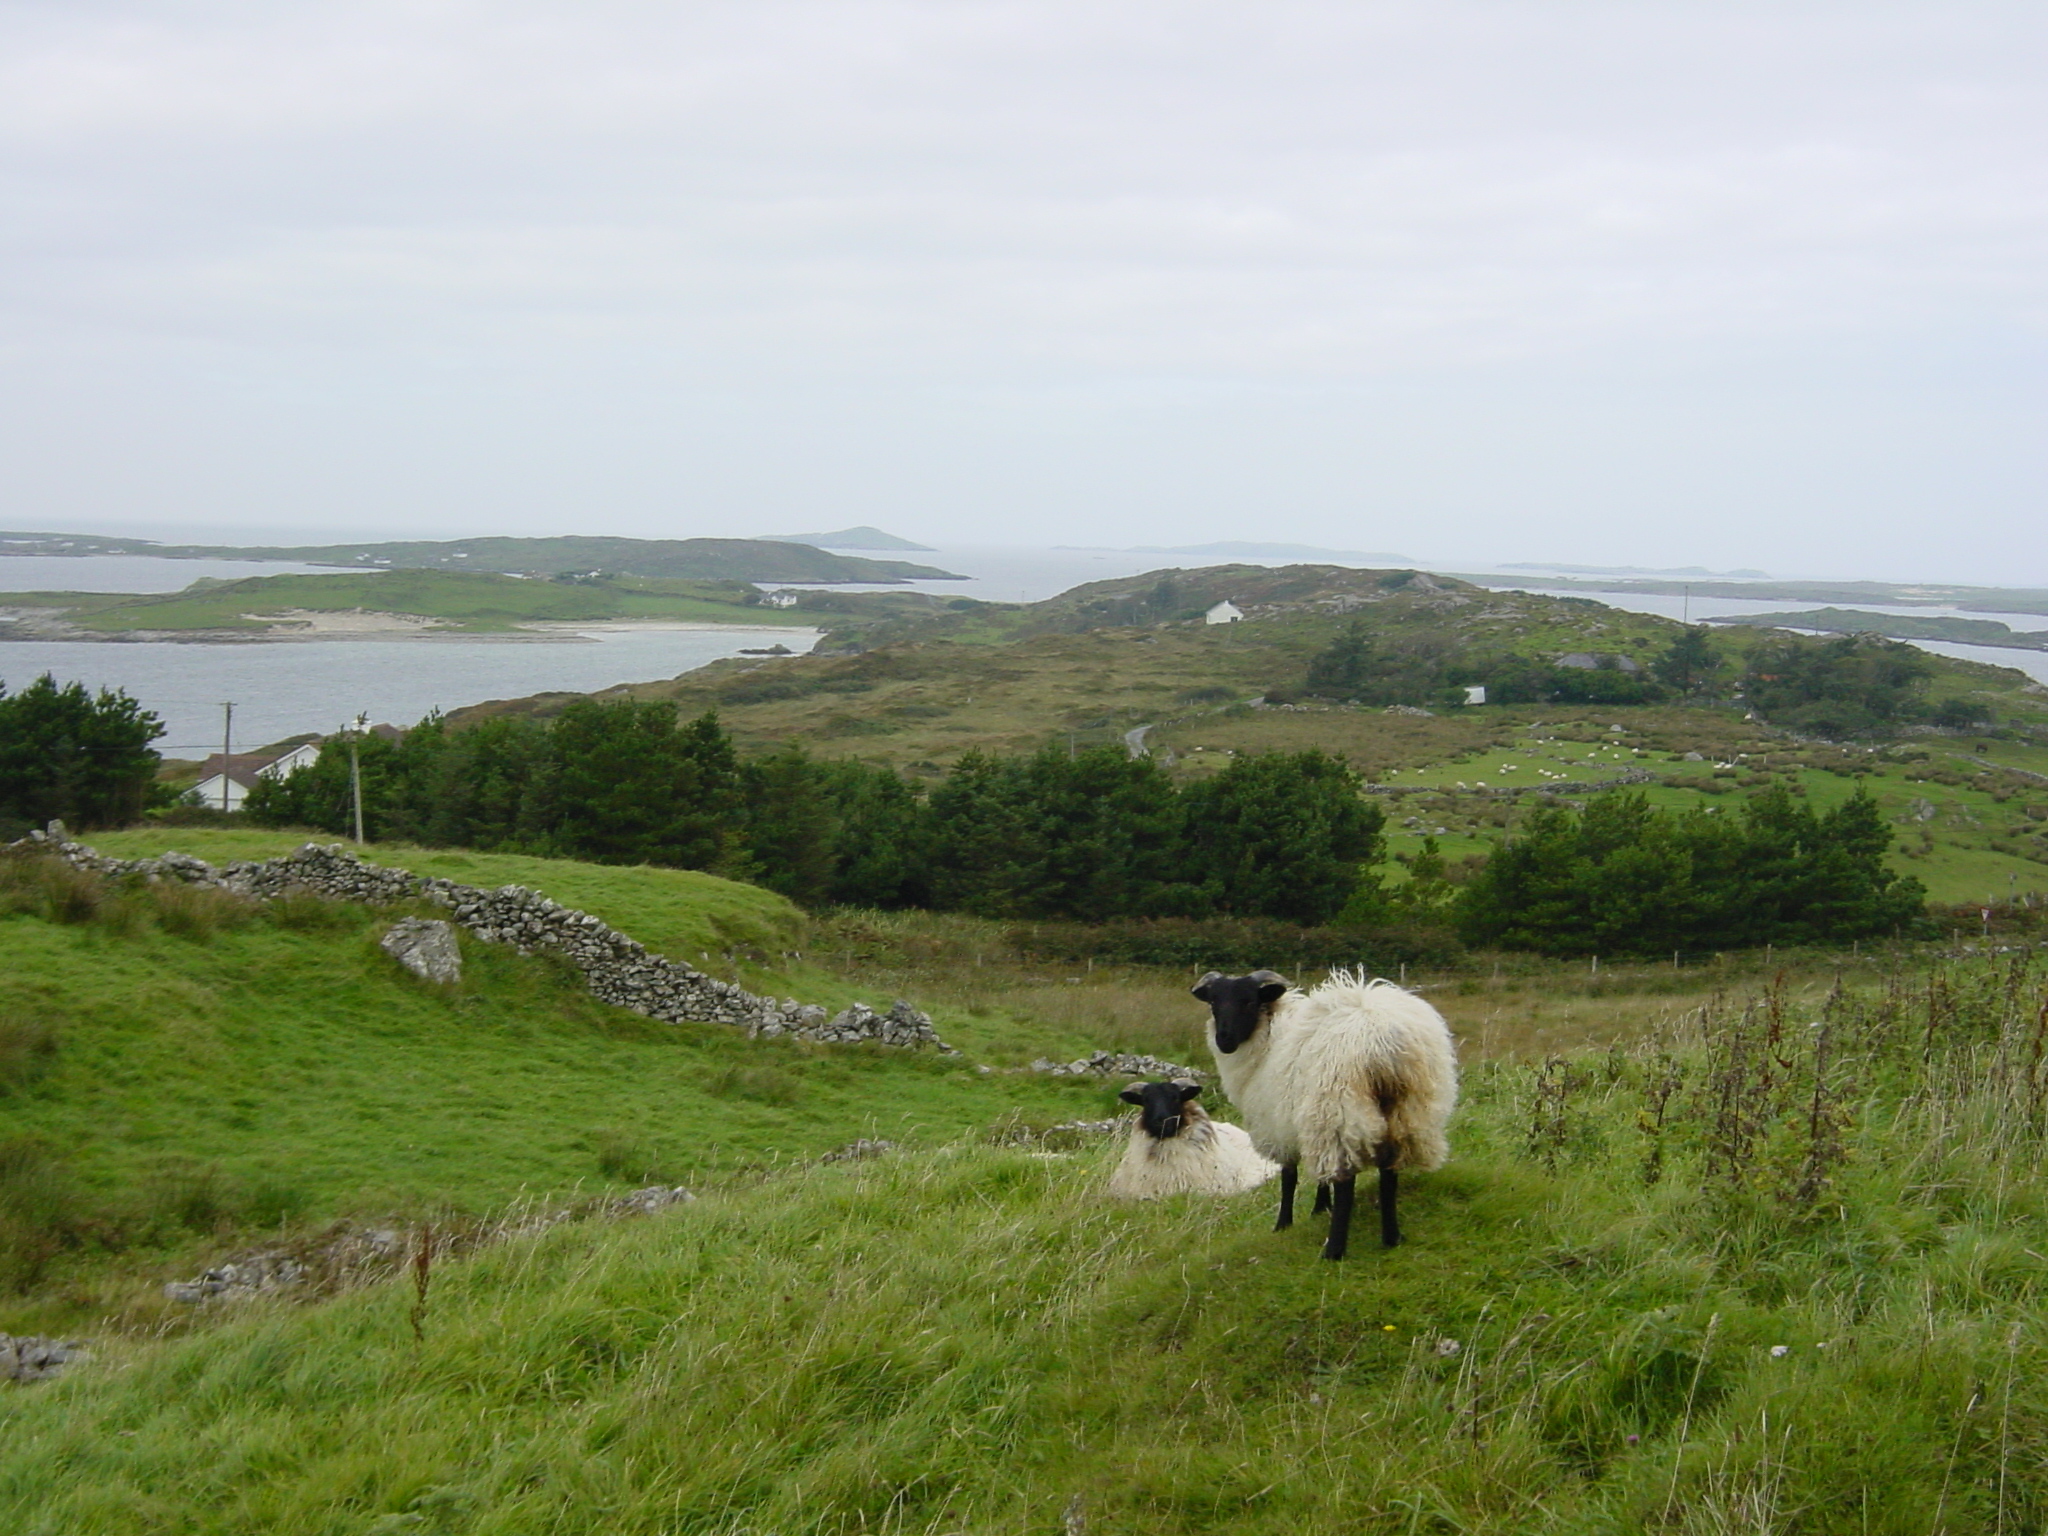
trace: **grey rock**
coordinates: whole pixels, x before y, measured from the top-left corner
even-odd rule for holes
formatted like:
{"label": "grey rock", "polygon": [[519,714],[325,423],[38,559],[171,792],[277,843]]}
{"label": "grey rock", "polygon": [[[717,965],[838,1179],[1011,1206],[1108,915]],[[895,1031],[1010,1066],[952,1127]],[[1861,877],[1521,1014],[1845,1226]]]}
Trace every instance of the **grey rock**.
{"label": "grey rock", "polygon": [[819,1160],[826,1163],[867,1160],[885,1155],[895,1150],[895,1143],[880,1138],[861,1138],[847,1145],[822,1155]]}
{"label": "grey rock", "polygon": [[446,921],[420,918],[404,918],[396,922],[380,941],[380,948],[416,976],[433,983],[454,984],[460,982],[462,971],[461,955],[452,925]]}
{"label": "grey rock", "polygon": [[695,1202],[698,1197],[686,1187],[651,1186],[627,1194],[616,1201],[614,1207],[619,1213],[634,1213],[651,1214],[678,1204]]}
{"label": "grey rock", "polygon": [[1097,1051],[1090,1056],[1067,1063],[1058,1063],[1042,1058],[1031,1063],[1030,1070],[1058,1076],[1116,1076],[1157,1081],[1180,1079],[1206,1081],[1208,1073],[1146,1055]]}
{"label": "grey rock", "polygon": [[87,1358],[86,1351],[77,1344],[44,1337],[8,1335],[0,1332],[0,1381],[31,1382],[55,1377],[67,1365]]}

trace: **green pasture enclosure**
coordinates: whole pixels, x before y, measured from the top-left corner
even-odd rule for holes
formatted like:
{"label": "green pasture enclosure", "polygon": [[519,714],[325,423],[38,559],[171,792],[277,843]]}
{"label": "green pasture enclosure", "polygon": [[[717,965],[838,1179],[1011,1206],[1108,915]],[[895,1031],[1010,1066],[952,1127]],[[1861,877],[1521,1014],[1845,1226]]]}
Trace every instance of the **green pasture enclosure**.
{"label": "green pasture enclosure", "polygon": [[1800,1013],[1775,993],[1736,1000],[1688,1034],[1620,1051],[1470,1069],[1449,1168],[1405,1183],[1408,1242],[1330,1265],[1316,1258],[1317,1222],[1270,1233],[1270,1189],[1236,1199],[1114,1206],[1100,1196],[1115,1146],[995,1145],[976,1135],[869,1161],[788,1168],[705,1190],[697,1203],[650,1217],[583,1221],[502,1241],[326,1303],[221,1309],[185,1339],[110,1338],[64,1381],[0,1395],[0,1526],[32,1536],[151,1532],[790,1533],[1021,1531],[1607,1533],[2023,1531],[2048,1520],[2048,1332],[2044,1327],[2043,1085],[2029,1051],[2042,998],[2039,973],[2000,962],[1956,966]]}
{"label": "green pasture enclosure", "polygon": [[[787,900],[759,887],[696,871],[639,866],[616,866],[462,850],[379,845],[360,850],[371,862],[477,886],[523,885],[568,906],[590,912],[658,952],[694,966],[737,949],[771,959],[803,946],[804,915]],[[305,843],[305,833],[233,828],[145,827],[94,835],[93,847],[116,858],[141,858],[178,850],[217,864],[277,857]]]}
{"label": "green pasture enclosure", "polygon": [[[730,1025],[658,1023],[596,1001],[570,966],[463,937],[464,979],[454,987],[421,983],[379,950],[377,940],[397,912],[295,897],[260,905],[181,885],[123,886],[12,860],[0,899],[0,1292],[27,1285],[39,1300],[0,1303],[0,1332],[103,1308],[110,1275],[148,1268],[154,1251],[197,1264],[195,1245],[283,1221],[441,1213],[481,1219],[518,1202],[656,1182],[694,1181],[821,1154],[865,1137],[927,1144],[1016,1117],[1046,1121],[1105,1113],[1113,1098],[1099,1083],[977,1071],[965,1057],[751,1039]],[[696,913],[696,933],[769,935],[758,908],[777,899],[718,881],[739,901],[724,924]],[[827,1008],[892,1001],[810,973],[780,980]],[[654,871],[655,897],[632,905],[677,938],[692,935],[682,903]]]}

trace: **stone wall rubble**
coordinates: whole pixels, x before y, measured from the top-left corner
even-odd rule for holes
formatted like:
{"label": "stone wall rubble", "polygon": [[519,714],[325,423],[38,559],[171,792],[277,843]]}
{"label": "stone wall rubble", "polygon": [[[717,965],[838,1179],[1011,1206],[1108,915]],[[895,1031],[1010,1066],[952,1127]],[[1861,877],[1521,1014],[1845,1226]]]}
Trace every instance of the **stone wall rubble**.
{"label": "stone wall rubble", "polygon": [[43,1337],[15,1336],[0,1333],[0,1381],[36,1381],[55,1376],[68,1364],[86,1358],[86,1352],[80,1345]]}
{"label": "stone wall rubble", "polygon": [[590,914],[566,907],[521,885],[486,889],[369,864],[343,845],[310,843],[276,859],[214,866],[182,852],[135,860],[114,859],[66,837],[60,822],[12,846],[53,854],[74,866],[116,879],[171,880],[212,887],[261,901],[301,892],[372,905],[425,901],[448,911],[450,920],[485,942],[510,945],[523,954],[546,952],[560,955],[581,970],[594,997],[663,1022],[716,1022],[742,1029],[755,1038],[793,1038],[834,1043],[871,1042],[907,1048],[929,1045],[948,1055],[955,1051],[937,1036],[929,1016],[900,999],[884,1014],[858,1003],[833,1016],[822,1007],[755,995],[657,954]]}
{"label": "stone wall rubble", "polygon": [[1091,1076],[1136,1078],[1151,1081],[1168,1081],[1172,1080],[1207,1081],[1208,1073],[1146,1055],[1097,1051],[1088,1056],[1068,1063],[1058,1063],[1042,1058],[1031,1062],[1030,1070],[1057,1076]]}

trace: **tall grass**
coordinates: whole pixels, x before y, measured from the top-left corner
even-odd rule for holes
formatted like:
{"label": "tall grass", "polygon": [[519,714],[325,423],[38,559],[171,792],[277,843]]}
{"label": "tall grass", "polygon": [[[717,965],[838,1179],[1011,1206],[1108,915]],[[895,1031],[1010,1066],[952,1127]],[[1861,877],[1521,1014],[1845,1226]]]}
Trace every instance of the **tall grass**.
{"label": "tall grass", "polygon": [[168,1345],[107,1345],[103,1363],[51,1386],[0,1398],[0,1527],[38,1535],[128,1531],[787,1533],[1040,1531],[1272,1532],[2021,1532],[2048,1521],[2048,1194],[2042,1185],[2048,986],[2024,960],[1962,962],[1803,1005],[1773,986],[1692,1016],[1638,1047],[1473,1067],[1448,1169],[1410,1182],[1405,1246],[1323,1263],[1314,1222],[1273,1235],[1268,1197],[1121,1207],[1099,1197],[1115,1146],[1061,1154],[974,1138],[919,1152],[748,1176],[658,1217],[560,1227],[433,1263],[430,1309],[406,1276],[314,1307],[255,1310]]}

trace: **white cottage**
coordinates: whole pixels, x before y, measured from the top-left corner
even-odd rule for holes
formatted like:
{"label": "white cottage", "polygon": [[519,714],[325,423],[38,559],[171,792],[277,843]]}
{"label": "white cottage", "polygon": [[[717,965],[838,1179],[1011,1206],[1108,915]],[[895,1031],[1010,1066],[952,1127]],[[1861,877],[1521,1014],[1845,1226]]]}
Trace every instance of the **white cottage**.
{"label": "white cottage", "polygon": [[224,758],[222,754],[213,754],[202,765],[200,780],[192,792],[200,805],[234,811],[240,809],[248,791],[259,778],[283,778],[298,768],[314,763],[322,750],[318,739],[252,753],[239,753]]}
{"label": "white cottage", "polygon": [[1223,600],[1206,611],[1205,624],[1216,625],[1240,622],[1244,616],[1243,612],[1228,600]]}

